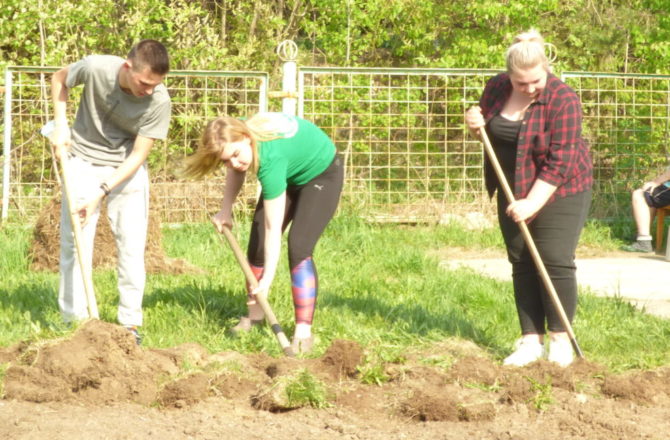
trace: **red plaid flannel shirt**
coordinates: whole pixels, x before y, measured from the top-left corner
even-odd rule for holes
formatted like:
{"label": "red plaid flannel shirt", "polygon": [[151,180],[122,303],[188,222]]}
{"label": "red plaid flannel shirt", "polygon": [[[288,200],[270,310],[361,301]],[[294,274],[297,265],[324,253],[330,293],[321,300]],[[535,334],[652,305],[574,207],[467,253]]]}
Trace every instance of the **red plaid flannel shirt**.
{"label": "red plaid flannel shirt", "polygon": [[[559,197],[564,197],[586,191],[593,186],[592,163],[587,143],[581,136],[582,113],[580,100],[574,91],[554,75],[548,74],[546,86],[536,101],[529,107],[524,116],[517,144],[517,154],[514,186],[513,191],[516,199],[525,198],[537,178],[557,187],[557,189],[547,203]],[[480,101],[480,106],[486,122],[502,110],[512,91],[512,85],[507,73],[501,73],[488,81]],[[497,185],[497,177],[487,157],[485,164],[485,181],[489,196],[492,196]]]}

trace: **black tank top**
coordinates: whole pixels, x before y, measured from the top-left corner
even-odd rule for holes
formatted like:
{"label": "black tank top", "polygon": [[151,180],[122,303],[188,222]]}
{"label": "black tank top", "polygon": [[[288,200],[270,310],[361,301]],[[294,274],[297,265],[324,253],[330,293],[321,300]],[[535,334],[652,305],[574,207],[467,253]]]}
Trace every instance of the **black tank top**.
{"label": "black tank top", "polygon": [[487,128],[487,132],[491,139],[492,145],[502,169],[512,190],[514,189],[514,174],[516,163],[517,147],[517,143],[522,121],[511,121],[498,114],[493,117],[489,122]]}

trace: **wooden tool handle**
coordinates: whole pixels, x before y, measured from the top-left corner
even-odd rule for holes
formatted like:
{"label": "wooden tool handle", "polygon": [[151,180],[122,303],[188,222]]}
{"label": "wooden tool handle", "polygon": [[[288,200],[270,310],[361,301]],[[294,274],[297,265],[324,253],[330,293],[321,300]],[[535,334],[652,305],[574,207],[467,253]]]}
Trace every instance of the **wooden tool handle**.
{"label": "wooden tool handle", "polygon": [[[268,302],[265,294],[258,294],[254,296],[263,310],[265,318],[275,335],[284,353],[288,356],[292,357],[295,355],[285,334]],[[228,243],[251,288],[254,289],[258,287],[258,283],[241,248],[232,232],[225,224],[222,229]]]}
{"label": "wooden tool handle", "polygon": [[80,219],[72,199],[70,188],[68,161],[66,154],[60,156],[61,166],[61,181],[67,204],[74,238],[78,262],[83,280],[89,318],[99,319],[98,309],[92,279],[92,268],[85,259],[82,244],[82,233]]}
{"label": "wooden tool handle", "polygon": [[[574,332],[549,275],[538,251],[525,221],[517,222],[526,243],[554,307],[558,314],[560,319],[570,338],[573,347],[577,355],[582,359],[584,356],[577,342]],[[480,130],[481,138],[485,148],[486,153],[495,171],[507,199],[510,204],[515,201],[514,196],[486,132],[484,126]]]}

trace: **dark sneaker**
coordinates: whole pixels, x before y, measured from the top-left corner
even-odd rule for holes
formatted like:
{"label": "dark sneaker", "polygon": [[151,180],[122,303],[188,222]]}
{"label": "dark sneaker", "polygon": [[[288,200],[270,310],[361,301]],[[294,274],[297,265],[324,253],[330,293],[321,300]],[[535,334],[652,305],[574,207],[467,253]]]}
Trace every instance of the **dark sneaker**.
{"label": "dark sneaker", "polygon": [[142,336],[140,335],[138,330],[136,326],[127,326],[126,329],[127,330],[132,334],[135,339],[137,346],[141,345],[142,340]]}
{"label": "dark sneaker", "polygon": [[652,244],[651,240],[638,240],[630,245],[623,246],[621,249],[624,251],[631,252],[645,253],[649,253],[653,252]]}

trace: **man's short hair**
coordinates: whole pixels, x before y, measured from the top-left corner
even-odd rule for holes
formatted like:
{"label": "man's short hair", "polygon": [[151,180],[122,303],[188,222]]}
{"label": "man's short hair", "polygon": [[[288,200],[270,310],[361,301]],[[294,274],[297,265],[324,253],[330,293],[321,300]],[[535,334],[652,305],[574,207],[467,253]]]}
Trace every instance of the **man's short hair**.
{"label": "man's short hair", "polygon": [[160,42],[150,39],[145,39],[136,44],[129,52],[128,58],[132,63],[134,70],[142,70],[148,66],[153,73],[165,76],[169,71],[169,58],[167,50]]}

